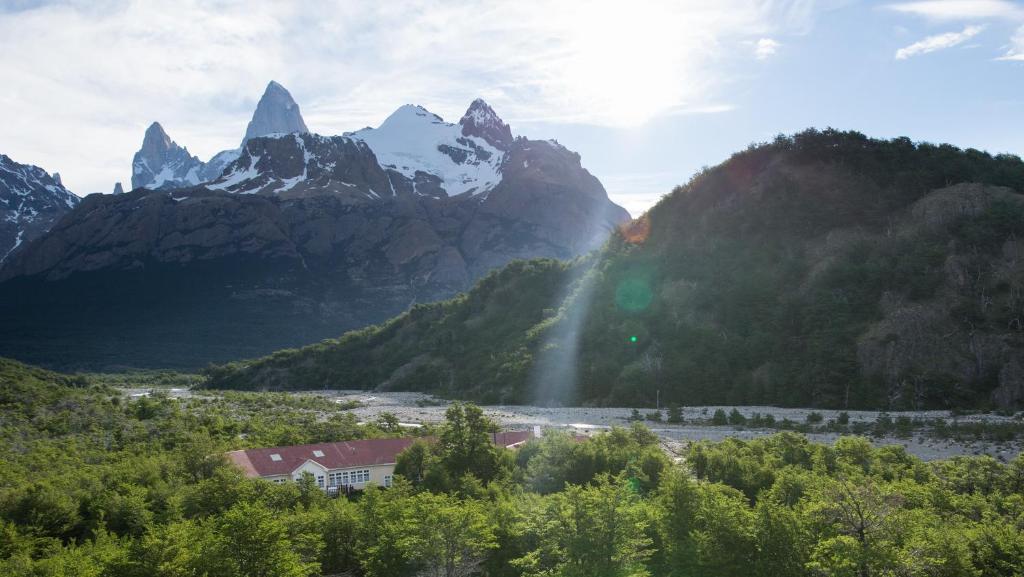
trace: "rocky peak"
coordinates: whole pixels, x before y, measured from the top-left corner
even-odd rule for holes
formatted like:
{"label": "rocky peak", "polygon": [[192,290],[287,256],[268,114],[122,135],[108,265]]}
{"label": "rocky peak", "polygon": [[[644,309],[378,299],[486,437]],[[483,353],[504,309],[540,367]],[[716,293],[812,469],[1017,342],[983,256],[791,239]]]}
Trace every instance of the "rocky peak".
{"label": "rocky peak", "polygon": [[133,159],[132,188],[146,187],[155,189],[163,187],[188,185],[197,183],[196,173],[203,164],[199,159],[189,154],[187,149],[180,146],[169,137],[159,122],[153,122],[145,132],[142,146]]}
{"label": "rocky peak", "polygon": [[271,81],[268,85],[258,104],[251,121],[249,122],[242,145],[252,138],[274,134],[308,133],[309,131],[302,118],[299,107],[287,90],[275,81]]}
{"label": "rocky peak", "polygon": [[59,186],[63,186],[63,185],[60,174],[57,172],[52,173],[52,177],[55,183]]}
{"label": "rocky peak", "polygon": [[482,138],[495,147],[504,150],[514,141],[510,128],[484,100],[478,98],[472,102],[465,114],[459,122],[464,136],[474,136]]}
{"label": "rocky peak", "polygon": [[0,263],[17,249],[45,233],[56,221],[76,206],[80,199],[64,187],[56,173],[51,175],[38,166],[17,163],[5,155],[0,154]]}
{"label": "rocky peak", "polygon": [[123,188],[122,183],[118,181],[118,182],[115,183],[114,188],[112,193],[116,195],[117,194],[123,194],[124,192]]}

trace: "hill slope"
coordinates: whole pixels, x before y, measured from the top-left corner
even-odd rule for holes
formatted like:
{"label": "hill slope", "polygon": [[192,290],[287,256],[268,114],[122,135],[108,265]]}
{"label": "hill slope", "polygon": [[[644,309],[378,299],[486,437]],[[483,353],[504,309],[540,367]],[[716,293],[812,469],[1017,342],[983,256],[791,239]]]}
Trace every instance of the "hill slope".
{"label": "hill slope", "polygon": [[486,279],[466,295],[442,304],[420,307],[388,323],[313,346],[210,370],[211,386],[250,388],[408,388],[491,401],[625,403],[652,402],[659,391],[662,403],[762,403],[840,407],[910,408],[1021,404],[1024,397],[1024,215],[1024,165],[1018,157],[897,140],[873,140],[855,132],[809,131],[748,149],[715,168],[703,171],[610,241],[599,254],[564,265],[548,262],[515,265]]}

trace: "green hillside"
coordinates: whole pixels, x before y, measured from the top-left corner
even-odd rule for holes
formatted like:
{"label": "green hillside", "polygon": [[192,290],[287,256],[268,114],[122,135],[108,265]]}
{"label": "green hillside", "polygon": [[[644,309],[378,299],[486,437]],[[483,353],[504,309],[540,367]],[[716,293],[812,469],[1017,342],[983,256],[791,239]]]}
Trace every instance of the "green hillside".
{"label": "green hillside", "polygon": [[270,389],[373,388],[428,391],[487,402],[547,402],[609,404],[664,403],[695,404],[726,403],[895,408],[1019,406],[1024,398],[1024,201],[1024,165],[1018,157],[896,139],[879,141],[854,132],[808,131],[748,148],[715,168],[705,169],[612,239],[601,252],[565,265],[551,261],[515,263],[483,280],[467,294],[443,303],[418,306],[390,322],[305,348],[209,369],[210,387]]}

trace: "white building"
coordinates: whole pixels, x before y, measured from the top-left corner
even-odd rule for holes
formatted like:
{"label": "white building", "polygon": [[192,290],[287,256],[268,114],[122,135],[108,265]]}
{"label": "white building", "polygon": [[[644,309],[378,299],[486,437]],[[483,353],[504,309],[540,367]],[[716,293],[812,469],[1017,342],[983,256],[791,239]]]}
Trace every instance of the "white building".
{"label": "white building", "polygon": [[[371,482],[378,486],[386,487],[391,485],[398,455],[412,444],[417,438],[401,438],[397,439],[370,439],[294,446],[238,450],[227,453],[227,457],[245,472],[248,477],[259,477],[275,483],[300,480],[305,473],[309,473],[320,487],[329,492],[360,490]],[[536,434],[529,431],[512,431],[492,434],[492,441],[500,447],[516,448]],[[434,440],[427,438],[428,443]]]}

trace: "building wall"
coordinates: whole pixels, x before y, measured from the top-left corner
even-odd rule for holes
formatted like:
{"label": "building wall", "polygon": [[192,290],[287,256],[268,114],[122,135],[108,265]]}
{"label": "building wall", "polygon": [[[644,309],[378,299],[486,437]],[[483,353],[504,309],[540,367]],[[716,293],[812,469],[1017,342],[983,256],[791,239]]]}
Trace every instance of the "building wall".
{"label": "building wall", "polygon": [[323,487],[326,491],[330,484],[330,473],[347,472],[351,473],[356,471],[369,470],[369,482],[348,483],[354,489],[360,490],[365,488],[370,482],[379,487],[390,486],[390,479],[394,473],[395,464],[384,464],[372,466],[353,467],[329,470],[312,461],[307,461],[291,475],[266,476],[261,478],[273,482],[298,481],[304,472],[309,472],[317,481],[321,476],[323,480]]}

